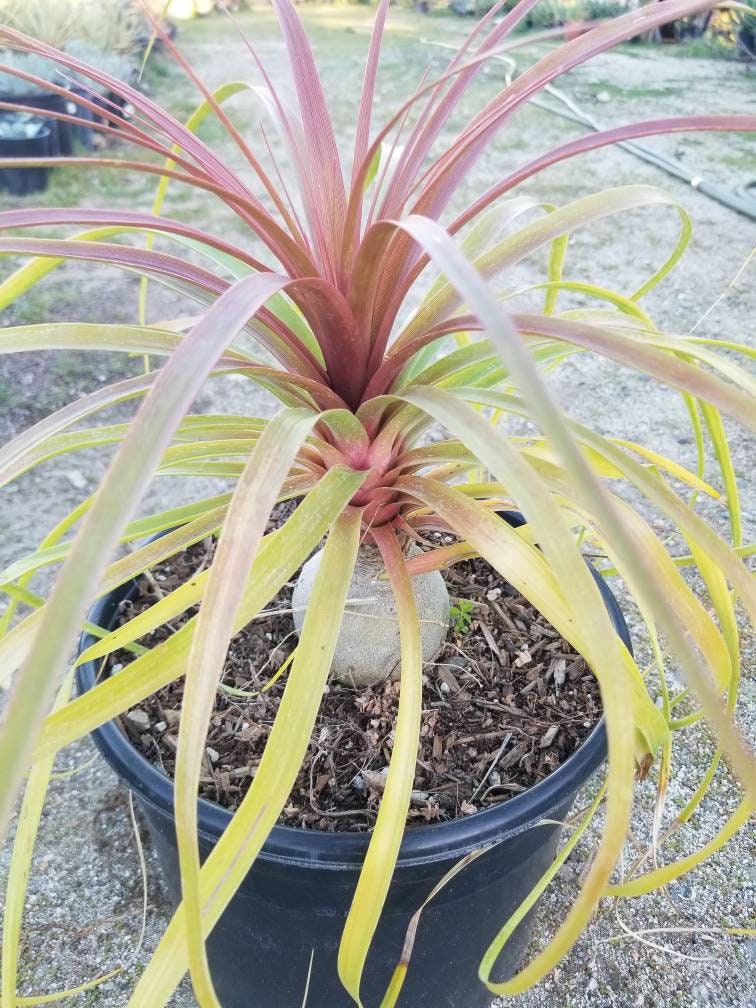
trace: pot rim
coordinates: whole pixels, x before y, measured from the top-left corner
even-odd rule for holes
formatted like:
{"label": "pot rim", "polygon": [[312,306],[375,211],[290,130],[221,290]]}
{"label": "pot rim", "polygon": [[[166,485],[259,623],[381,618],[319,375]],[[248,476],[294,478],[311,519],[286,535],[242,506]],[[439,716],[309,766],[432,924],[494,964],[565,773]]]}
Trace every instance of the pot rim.
{"label": "pot rim", "polygon": [[[604,760],[607,749],[604,716],[575,752],[550,775],[532,787],[499,804],[469,816],[451,821],[406,827],[397,862],[404,867],[458,857],[530,829],[573,796],[590,778]],[[332,833],[276,824],[271,831],[258,857],[271,862],[332,869],[360,867],[364,859],[371,833]],[[91,734],[96,746],[111,767],[143,801],[173,819],[174,782],[145,758],[132,744],[116,720],[111,720],[94,729]],[[203,798],[198,798],[199,834],[212,844],[216,842],[231,821],[233,812]],[[617,600],[603,577],[588,563],[619,637],[632,655],[630,634]],[[97,600],[87,619],[99,625],[109,625],[118,605],[132,586],[128,584]],[[77,667],[76,675],[79,694],[94,687],[98,672],[97,663],[92,661]],[[506,512],[501,515],[516,528],[526,520],[518,512]],[[81,636],[78,651],[79,655],[95,640],[86,630]]]}
{"label": "pot rim", "polygon": [[39,140],[45,140],[49,139],[51,129],[46,125],[41,127],[39,132],[32,137],[6,137],[0,136],[0,144],[11,143],[30,143]]}

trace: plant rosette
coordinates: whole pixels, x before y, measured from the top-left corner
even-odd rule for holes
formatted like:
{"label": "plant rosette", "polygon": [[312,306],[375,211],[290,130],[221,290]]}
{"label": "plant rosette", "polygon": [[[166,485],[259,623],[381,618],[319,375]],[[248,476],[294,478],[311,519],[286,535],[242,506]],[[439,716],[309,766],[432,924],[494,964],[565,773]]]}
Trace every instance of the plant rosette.
{"label": "plant rosette", "polygon": [[[740,661],[736,607],[753,623],[756,603],[725,421],[756,428],[756,387],[746,365],[753,352],[736,341],[662,333],[642,303],[679,261],[692,229],[685,207],[654,186],[621,186],[556,207],[515,193],[551,164],[620,140],[678,130],[756,130],[756,116],[728,114],[649,120],[573,139],[504,175],[462,209],[449,209],[470,171],[516,109],[558,76],[614,45],[709,7],[706,2],[663,0],[586,29],[540,56],[514,80],[491,90],[458,132],[452,119],[489,58],[522,42],[509,38],[535,0],[481,17],[441,74],[429,74],[384,125],[372,123],[387,2],[380,2],[367,54],[350,170],[345,171],[309,40],[289,0],[273,0],[291,66],[296,103],[285,102],[246,37],[259,85],[232,82],[210,93],[162,27],[153,25],[167,51],[199,90],[198,108],[185,125],[130,84],[9,26],[0,28],[0,42],[83,76],[135,108],[129,121],[107,104],[90,128],[134,144],[141,160],[97,157],[60,162],[155,175],[158,182],[151,211],[38,207],[0,212],[0,255],[30,258],[0,285],[5,307],[63,262],[104,264],[141,274],[139,325],[87,320],[13,326],[0,331],[2,353],[76,348],[144,356],[145,372],[89,394],[19,435],[0,450],[0,477],[6,483],[48,459],[99,446],[116,448],[100,487],[0,576],[8,602],[0,627],[0,681],[11,687],[0,737],[0,817],[6,822],[23,784],[3,925],[2,1002],[15,999],[24,897],[36,832],[56,752],[92,731],[139,795],[180,904],[130,997],[130,1008],[164,1006],[187,971],[202,1008],[266,999],[268,1004],[419,1004],[435,970],[442,977],[434,1004],[477,1003],[526,990],[553,968],[585,929],[601,898],[639,896],[688,873],[746,823],[754,807],[754,760],[735,723]],[[463,605],[453,615],[442,572],[472,561],[485,563],[589,665],[600,690],[604,726],[535,787],[479,814],[408,828],[424,713],[423,671],[443,643],[450,614],[458,635],[473,623]],[[278,826],[303,765],[327,688],[374,691],[389,674],[396,708],[374,820],[368,832],[335,834]],[[233,813],[198,800],[211,723],[232,638],[259,617],[289,584],[297,641],[281,673],[277,708],[252,779]],[[545,377],[576,353],[590,353],[658,380],[687,406],[700,461],[695,473],[636,440],[608,438],[572,418],[554,399]],[[643,206],[679,216],[680,240],[641,287],[627,293],[568,278],[568,236],[603,219],[624,219]],[[597,813],[602,833],[574,901],[546,947],[522,967],[523,921]],[[179,680],[183,682],[172,783],[139,755],[113,722]],[[210,537],[218,537],[212,561],[120,626],[113,623],[115,605],[132,581]],[[684,859],[668,858],[661,841],[689,822],[720,767],[740,783],[741,802],[717,833]],[[710,765],[686,806],[665,829],[664,793],[674,773],[673,734],[704,719],[713,738]],[[272,419],[191,411],[207,379],[234,374],[275,394],[282,408]],[[167,186],[189,186],[223,202],[250,239],[227,238],[163,214]],[[133,516],[154,476],[226,478],[229,492],[152,514]],[[614,874],[629,828],[636,776],[654,778],[659,794],[648,850],[620,879]],[[643,623],[654,662],[639,669],[604,583],[585,563],[584,550],[599,558],[601,572],[620,578]],[[241,134],[224,103],[245,91],[261,101],[276,126],[279,145]],[[147,325],[147,282],[165,284],[194,304],[182,319]],[[609,752],[602,784],[553,857],[572,797],[603,757],[602,732]],[[208,115],[218,120],[246,170],[221,157],[195,134]],[[542,283],[501,291],[516,264],[541,251],[548,262]],[[90,634],[78,665],[86,693],[71,699],[65,657],[82,629]],[[62,564],[47,600],[29,588],[34,572]],[[123,647],[135,654],[116,674],[98,678],[94,669]],[[137,400],[130,423],[102,423],[101,410]],[[456,961],[464,962],[464,996],[438,961]],[[286,943],[284,964],[257,941],[267,933]],[[299,501],[280,527],[268,526],[277,503]],[[43,227],[85,229],[53,239],[24,233]],[[242,959],[259,955],[255,977],[235,979]],[[369,617],[390,617],[391,632],[365,631]],[[223,948],[224,921],[248,942]],[[519,529],[497,514],[514,507],[526,517]],[[176,621],[181,625],[148,648],[149,634]],[[668,549],[670,526],[683,549]],[[43,168],[47,158],[14,161]]]}

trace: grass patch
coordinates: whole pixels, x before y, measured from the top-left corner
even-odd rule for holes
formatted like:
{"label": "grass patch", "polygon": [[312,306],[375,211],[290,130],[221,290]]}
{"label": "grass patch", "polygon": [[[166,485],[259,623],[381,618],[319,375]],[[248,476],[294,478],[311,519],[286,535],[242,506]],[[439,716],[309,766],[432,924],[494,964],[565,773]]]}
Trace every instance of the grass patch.
{"label": "grass patch", "polygon": [[612,82],[591,82],[590,91],[594,97],[601,92],[605,92],[610,98],[625,101],[639,101],[643,99],[663,98],[676,95],[683,95],[688,90],[684,84],[633,85],[619,85]]}
{"label": "grass patch", "polygon": [[[724,59],[735,60],[735,47],[715,36],[707,36],[699,38],[682,40],[674,44],[662,46],[664,55],[678,59]],[[633,44],[625,43],[620,48],[624,53],[651,58],[659,52],[660,46],[656,43],[641,42]]]}

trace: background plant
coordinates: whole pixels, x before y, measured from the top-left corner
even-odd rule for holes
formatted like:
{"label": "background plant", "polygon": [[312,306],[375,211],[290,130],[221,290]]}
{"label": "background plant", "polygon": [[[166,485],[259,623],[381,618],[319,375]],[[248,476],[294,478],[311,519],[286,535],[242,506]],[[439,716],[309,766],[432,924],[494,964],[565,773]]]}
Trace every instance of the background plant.
{"label": "background plant", "polygon": [[79,4],[74,0],[35,0],[31,3],[24,0],[0,0],[0,23],[27,33],[42,41],[61,48],[72,37],[79,21]]}
{"label": "background plant", "polygon": [[[679,260],[691,229],[685,211],[655,187],[628,185],[554,209],[508,193],[553,162],[618,139],[668,130],[755,128],[753,116],[683,117],[615,129],[567,143],[498,181],[455,217],[448,207],[467,171],[515,109],[554,77],[612,44],[706,6],[670,0],[624,16],[548,53],[474,115],[448,148],[434,144],[471,80],[534,5],[525,0],[500,22],[484,18],[438,80],[427,81],[389,123],[372,133],[371,113],[385,3],[371,42],[350,175],[346,182],[312,57],[293,8],[282,0],[275,5],[293,62],[298,111],[291,110],[263,76],[262,94],[279,129],[294,182],[284,189],[223,111],[223,101],[247,86],[233,83],[210,95],[198,80],[202,101],[187,127],[128,85],[8,28],[1,33],[7,43],[40,54],[122,95],[139,113],[122,131],[146,156],[143,162],[94,161],[161,177],[153,212],[26,209],[0,214],[4,230],[83,225],[87,230],[66,240],[6,235],[0,252],[32,258],[0,287],[6,305],[64,260],[109,263],[179,289],[202,307],[193,324],[116,326],[95,322],[12,327],[0,334],[4,352],[74,346],[167,357],[165,367],[103,389],[27,431],[0,451],[0,474],[7,481],[52,456],[110,443],[120,447],[102,487],[0,577],[10,600],[0,652],[5,680],[21,666],[0,738],[0,759],[7,770],[3,813],[32,760],[4,925],[2,999],[13,999],[25,872],[54,752],[185,672],[186,702],[179,743],[176,796],[184,902],[134,993],[132,1004],[164,1004],[188,965],[201,1002],[215,1004],[201,939],[252,864],[289,791],[309,739],[338,630],[333,614],[345,597],[360,541],[369,537],[380,549],[399,604],[402,656],[401,696],[391,773],[342,944],[340,971],[346,987],[358,1002],[360,973],[390,879],[412,787],[420,696],[419,626],[410,585],[411,574],[479,553],[522,591],[589,661],[601,684],[610,750],[603,840],[579,897],[550,946],[510,982],[496,984],[491,966],[524,905],[485,955],[481,974],[492,990],[513,993],[533,983],[570,947],[602,894],[635,895],[679,876],[725,842],[751,813],[751,793],[716,837],[693,856],[613,884],[610,877],[628,827],[634,767],[644,772],[658,754],[661,798],[671,769],[672,732],[706,716],[721,745],[681,821],[698,807],[723,753],[741,781],[753,781],[751,759],[732,723],[740,666],[735,601],[754,618],[754,589],[744,566],[737,485],[719,411],[754,428],[754,383],[741,364],[747,348],[658,332],[640,302]],[[200,870],[196,846],[196,783],[209,713],[229,637],[265,605],[328,532],[326,556],[288,678],[284,702],[294,728],[279,719],[252,787],[224,837]],[[683,394],[701,450],[707,437],[715,447],[728,496],[643,445],[612,441],[575,423],[552,402],[542,376],[576,352],[593,352],[647,373]],[[69,702],[67,679],[54,701],[67,650],[93,599],[183,547],[219,530],[217,564],[133,623],[106,637],[86,657],[105,654],[203,599],[200,615],[166,642],[84,697]],[[566,278],[568,234],[612,214],[622,222],[640,205],[680,214],[680,241],[645,284],[627,295]],[[615,636],[576,543],[578,527],[593,550],[605,554],[639,604],[659,665],[644,677]],[[273,420],[192,415],[191,404],[209,374],[239,373],[275,392],[284,408]],[[250,227],[250,248],[231,247],[221,236],[160,216],[168,180],[213,192]],[[128,521],[153,474],[221,472],[235,481],[233,494]],[[689,557],[671,558],[644,517],[624,503],[618,489],[629,483],[673,523],[689,546]],[[233,136],[256,181],[250,186],[192,132],[211,113]],[[494,292],[522,257],[540,248],[549,251],[548,275],[535,290]],[[405,542],[433,528],[460,535],[462,543],[406,563]],[[72,426],[113,403],[144,398],[132,425]],[[716,534],[695,509],[701,494],[729,508],[731,543]],[[663,671],[668,662],[680,663],[698,705],[679,717],[682,694],[668,695]],[[63,561],[57,584],[47,603],[28,591],[33,571]],[[531,419],[540,433],[530,438],[508,438],[485,413]],[[274,501],[296,496],[303,500],[281,531],[262,535]],[[155,234],[203,256],[203,263],[125,242]],[[442,273],[416,312],[402,310],[416,283],[434,267]],[[529,520],[525,531],[510,530],[491,511],[503,503],[516,504]],[[178,525],[180,529],[109,564],[116,546]],[[707,609],[679,571],[687,563],[697,568],[708,590]],[[434,445],[423,436],[438,421],[453,435]],[[570,292],[588,297],[590,308],[563,308]],[[37,610],[11,625],[17,602]],[[272,358],[250,349],[252,337]]]}
{"label": "background plant", "polygon": [[[91,43],[76,37],[68,43],[65,51],[79,60],[102,71],[110,77],[133,83],[138,69],[134,54],[127,49],[123,50],[113,49]],[[76,71],[72,71],[56,79],[65,85],[68,78],[86,86],[88,90],[103,94],[109,89],[106,83],[92,82],[87,75]]]}
{"label": "background plant", "polygon": [[[146,16],[136,2],[112,0],[0,0],[0,23],[65,51],[116,79],[131,81],[139,61],[139,51],[150,31]],[[74,72],[62,76],[56,63],[31,53],[9,49],[0,54],[4,63],[40,78],[39,82],[24,80],[6,73],[0,74],[0,92],[15,95],[41,94],[51,89],[41,82],[57,83],[67,87],[71,80],[92,85],[87,75]],[[101,84],[92,87],[93,91],[104,95],[108,88]]]}
{"label": "background plant", "polygon": [[79,0],[76,9],[76,29],[73,37],[97,47],[100,51],[134,56],[149,29],[144,15],[138,3],[115,0]]}
{"label": "background plant", "polygon": [[459,599],[454,602],[450,609],[451,624],[456,633],[461,636],[466,635],[471,630],[473,615],[473,603],[465,599]]}
{"label": "background plant", "polygon": [[[633,0],[538,0],[525,21],[526,27],[550,28],[561,24],[614,17],[626,12],[636,6]],[[475,13],[479,15],[487,12],[494,5],[488,0],[475,4]],[[511,8],[516,5],[510,1],[505,7]]]}
{"label": "background plant", "polygon": [[[10,51],[3,54],[3,63],[7,68],[4,72],[0,72],[0,93],[14,97],[43,94],[45,89],[44,81],[54,79],[56,75],[56,64],[51,60],[26,52],[16,52]],[[19,70],[40,79],[40,83],[27,80],[13,73],[13,70]]]}

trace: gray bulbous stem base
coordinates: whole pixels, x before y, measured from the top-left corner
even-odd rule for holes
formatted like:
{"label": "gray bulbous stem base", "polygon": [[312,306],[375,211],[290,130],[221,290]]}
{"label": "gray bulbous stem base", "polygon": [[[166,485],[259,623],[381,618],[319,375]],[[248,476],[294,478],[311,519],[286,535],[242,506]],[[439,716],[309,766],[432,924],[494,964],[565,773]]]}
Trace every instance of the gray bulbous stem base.
{"label": "gray bulbous stem base", "polygon": [[[379,550],[373,545],[362,545],[359,550],[355,572],[349,589],[340,632],[332,664],[331,676],[340,682],[356,688],[372,686],[389,678],[399,679],[401,658],[399,627],[396,604]],[[411,578],[420,621],[423,661],[430,662],[437,656],[445,640],[449,621],[450,601],[443,577],[438,571]],[[318,551],[303,567],[293,593],[292,602],[296,632],[300,634],[322,554]],[[411,548],[409,555],[419,553],[418,548]],[[334,612],[334,619],[341,615]]]}

